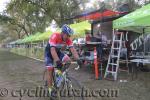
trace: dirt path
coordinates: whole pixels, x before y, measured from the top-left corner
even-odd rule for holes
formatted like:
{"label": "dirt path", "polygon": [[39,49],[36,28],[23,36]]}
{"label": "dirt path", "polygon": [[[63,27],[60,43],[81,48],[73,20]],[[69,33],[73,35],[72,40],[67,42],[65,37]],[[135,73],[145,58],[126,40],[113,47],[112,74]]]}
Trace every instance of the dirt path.
{"label": "dirt path", "polygon": [[[48,100],[48,98],[44,98],[32,97],[35,91],[31,91],[30,95],[27,95],[29,89],[30,90],[35,90],[42,85],[42,77],[44,69],[44,64],[41,62],[21,56],[10,53],[9,52],[0,50],[0,100],[19,100],[21,95],[22,96],[21,100]],[[123,83],[119,82],[119,80],[114,82],[106,80],[96,80],[95,81],[93,72],[89,70],[90,69],[84,67],[84,68],[78,71],[72,70],[71,76],[72,75],[73,76],[82,83],[86,90],[90,91],[90,93],[85,95],[88,96],[93,96],[91,97],[86,98],[86,100],[149,100],[150,96],[150,72],[146,72],[148,73],[140,72],[137,80],[131,81],[130,75],[125,76],[128,77],[127,80],[128,82]],[[116,95],[119,97],[108,97],[103,95],[105,90],[106,91],[111,90],[113,89],[117,90],[119,94]],[[97,92],[92,92],[92,90],[94,90]],[[8,93],[7,97],[4,95]],[[19,91],[21,88],[21,92]]]}

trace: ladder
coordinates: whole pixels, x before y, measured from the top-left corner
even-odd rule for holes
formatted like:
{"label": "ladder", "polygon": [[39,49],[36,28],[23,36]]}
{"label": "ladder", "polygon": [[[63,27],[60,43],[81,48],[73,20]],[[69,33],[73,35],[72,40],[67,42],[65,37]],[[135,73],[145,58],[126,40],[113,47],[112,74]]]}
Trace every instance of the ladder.
{"label": "ladder", "polygon": [[112,75],[113,79],[113,80],[117,80],[117,76],[119,67],[120,55],[121,49],[123,46],[123,42],[125,45],[125,41],[123,41],[123,37],[124,33],[123,32],[119,32],[119,34],[116,34],[114,31],[113,33],[113,38],[110,54],[108,60],[108,61],[105,73],[104,78],[106,78],[109,76],[107,75]]}

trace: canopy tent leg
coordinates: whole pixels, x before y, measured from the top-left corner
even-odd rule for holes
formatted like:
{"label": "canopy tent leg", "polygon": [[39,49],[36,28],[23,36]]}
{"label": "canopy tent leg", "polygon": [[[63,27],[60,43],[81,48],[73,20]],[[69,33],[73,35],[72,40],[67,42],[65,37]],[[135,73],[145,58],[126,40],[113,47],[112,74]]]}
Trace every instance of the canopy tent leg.
{"label": "canopy tent leg", "polygon": [[45,42],[43,39],[43,47],[44,49]]}
{"label": "canopy tent leg", "polygon": [[32,46],[32,41],[31,44],[31,58],[33,56],[32,51],[33,47]]}
{"label": "canopy tent leg", "polygon": [[144,37],[145,32],[145,28],[143,28],[143,47],[144,49],[143,54],[143,58],[145,55],[145,35]]}

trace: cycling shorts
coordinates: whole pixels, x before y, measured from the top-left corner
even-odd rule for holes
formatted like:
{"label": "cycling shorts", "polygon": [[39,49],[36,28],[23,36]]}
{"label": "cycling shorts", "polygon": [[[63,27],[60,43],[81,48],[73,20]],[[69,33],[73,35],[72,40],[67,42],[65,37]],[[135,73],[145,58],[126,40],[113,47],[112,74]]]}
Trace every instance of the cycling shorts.
{"label": "cycling shorts", "polygon": [[[45,66],[48,67],[54,67],[54,61],[49,48],[47,49],[45,49],[45,56],[44,54],[45,58],[44,56],[45,60]],[[65,54],[60,51],[56,51],[59,58],[62,62],[65,62],[71,59],[70,58],[67,54]]]}

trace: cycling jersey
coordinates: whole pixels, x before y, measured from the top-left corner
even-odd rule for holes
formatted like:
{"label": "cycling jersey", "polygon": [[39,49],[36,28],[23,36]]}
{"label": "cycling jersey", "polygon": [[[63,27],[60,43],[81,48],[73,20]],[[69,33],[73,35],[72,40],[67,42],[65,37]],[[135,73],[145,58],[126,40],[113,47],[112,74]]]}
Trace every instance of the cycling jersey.
{"label": "cycling jersey", "polygon": [[53,47],[51,46],[58,48],[60,48],[66,45],[69,47],[73,47],[73,43],[71,39],[69,38],[65,41],[64,42],[60,33],[55,33],[53,34],[52,35],[49,40],[50,47]]}
{"label": "cycling jersey", "polygon": [[59,58],[59,59],[63,61],[63,59],[67,58],[67,55],[61,52],[60,50],[63,46],[67,45],[69,48],[72,47],[73,47],[73,43],[71,39],[69,39],[69,38],[65,41],[62,40],[62,37],[60,33],[53,33],[50,38],[48,43],[45,49],[45,63],[46,67],[54,67],[53,64],[53,58],[51,54],[50,49],[51,47],[55,47],[56,49],[57,54]]}

